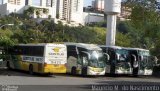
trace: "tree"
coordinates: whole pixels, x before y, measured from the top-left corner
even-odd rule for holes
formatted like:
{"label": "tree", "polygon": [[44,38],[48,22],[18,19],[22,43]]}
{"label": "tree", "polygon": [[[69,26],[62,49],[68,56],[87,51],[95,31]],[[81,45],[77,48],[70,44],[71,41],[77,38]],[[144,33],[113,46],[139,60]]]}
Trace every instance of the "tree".
{"label": "tree", "polygon": [[49,10],[45,8],[43,8],[43,12],[44,14],[48,14]]}
{"label": "tree", "polygon": [[38,8],[36,11],[37,18],[40,18],[40,10]]}
{"label": "tree", "polygon": [[32,16],[34,14],[35,10],[35,8],[34,7],[30,7],[26,10],[24,10],[24,14],[26,18],[27,16],[27,18]]}

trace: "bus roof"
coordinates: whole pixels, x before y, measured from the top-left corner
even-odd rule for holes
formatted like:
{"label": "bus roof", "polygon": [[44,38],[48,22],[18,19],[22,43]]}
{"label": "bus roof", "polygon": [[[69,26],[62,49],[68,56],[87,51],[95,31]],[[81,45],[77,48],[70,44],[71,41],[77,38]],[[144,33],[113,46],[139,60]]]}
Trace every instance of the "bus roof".
{"label": "bus roof", "polygon": [[144,51],[148,51],[150,50],[139,48],[126,48],[124,49],[131,50],[135,50]]}
{"label": "bus roof", "polygon": [[81,43],[68,43],[70,42],[66,43],[68,42],[64,43],[67,45],[75,45],[75,46],[84,48],[90,50],[94,50],[92,49],[97,50],[103,50],[95,44],[91,44]]}
{"label": "bus roof", "polygon": [[28,44],[18,44],[18,46],[40,46],[53,45],[59,45],[63,43],[30,43]]}
{"label": "bus roof", "polygon": [[107,47],[105,48],[109,47],[108,48],[121,49],[134,50],[144,51],[148,51],[150,50],[139,48],[134,48],[126,47],[114,46],[109,46],[103,45],[99,45],[99,47]]}
{"label": "bus roof", "polygon": [[123,49],[123,47],[117,46],[109,46],[103,45],[99,45],[99,47],[103,47],[116,49]]}

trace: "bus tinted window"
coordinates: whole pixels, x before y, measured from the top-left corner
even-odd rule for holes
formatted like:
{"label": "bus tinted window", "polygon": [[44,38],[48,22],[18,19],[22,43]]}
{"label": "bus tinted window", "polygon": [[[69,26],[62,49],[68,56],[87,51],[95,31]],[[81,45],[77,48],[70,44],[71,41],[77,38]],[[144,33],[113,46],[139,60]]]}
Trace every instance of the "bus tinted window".
{"label": "bus tinted window", "polygon": [[34,56],[43,56],[44,52],[44,46],[16,46],[11,49],[10,50],[11,54],[17,55],[21,55]]}
{"label": "bus tinted window", "polygon": [[78,56],[76,52],[77,51],[69,51],[67,52],[68,56],[67,54],[68,58],[70,56],[74,56],[72,57],[78,58]]}
{"label": "bus tinted window", "polygon": [[76,51],[76,46],[68,45],[67,48],[68,51],[72,51],[70,50],[75,51]]}

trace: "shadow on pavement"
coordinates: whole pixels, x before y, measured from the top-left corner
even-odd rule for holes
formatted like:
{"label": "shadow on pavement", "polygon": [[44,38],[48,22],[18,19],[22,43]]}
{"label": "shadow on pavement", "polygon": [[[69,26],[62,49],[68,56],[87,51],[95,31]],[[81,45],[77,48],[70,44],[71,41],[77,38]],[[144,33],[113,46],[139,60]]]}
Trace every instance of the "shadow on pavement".
{"label": "shadow on pavement", "polygon": [[35,73],[32,75],[28,74],[30,73],[26,71],[16,70],[4,68],[2,69],[1,67],[0,72],[0,76],[19,76],[32,77],[56,77],[54,75],[48,74],[41,74]]}

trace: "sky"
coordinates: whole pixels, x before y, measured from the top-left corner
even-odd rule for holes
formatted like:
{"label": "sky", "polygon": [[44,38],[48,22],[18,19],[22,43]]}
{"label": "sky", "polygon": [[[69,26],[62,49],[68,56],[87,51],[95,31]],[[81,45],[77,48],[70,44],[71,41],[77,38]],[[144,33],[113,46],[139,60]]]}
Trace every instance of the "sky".
{"label": "sky", "polygon": [[90,6],[92,1],[93,0],[84,0],[84,8],[86,6]]}

